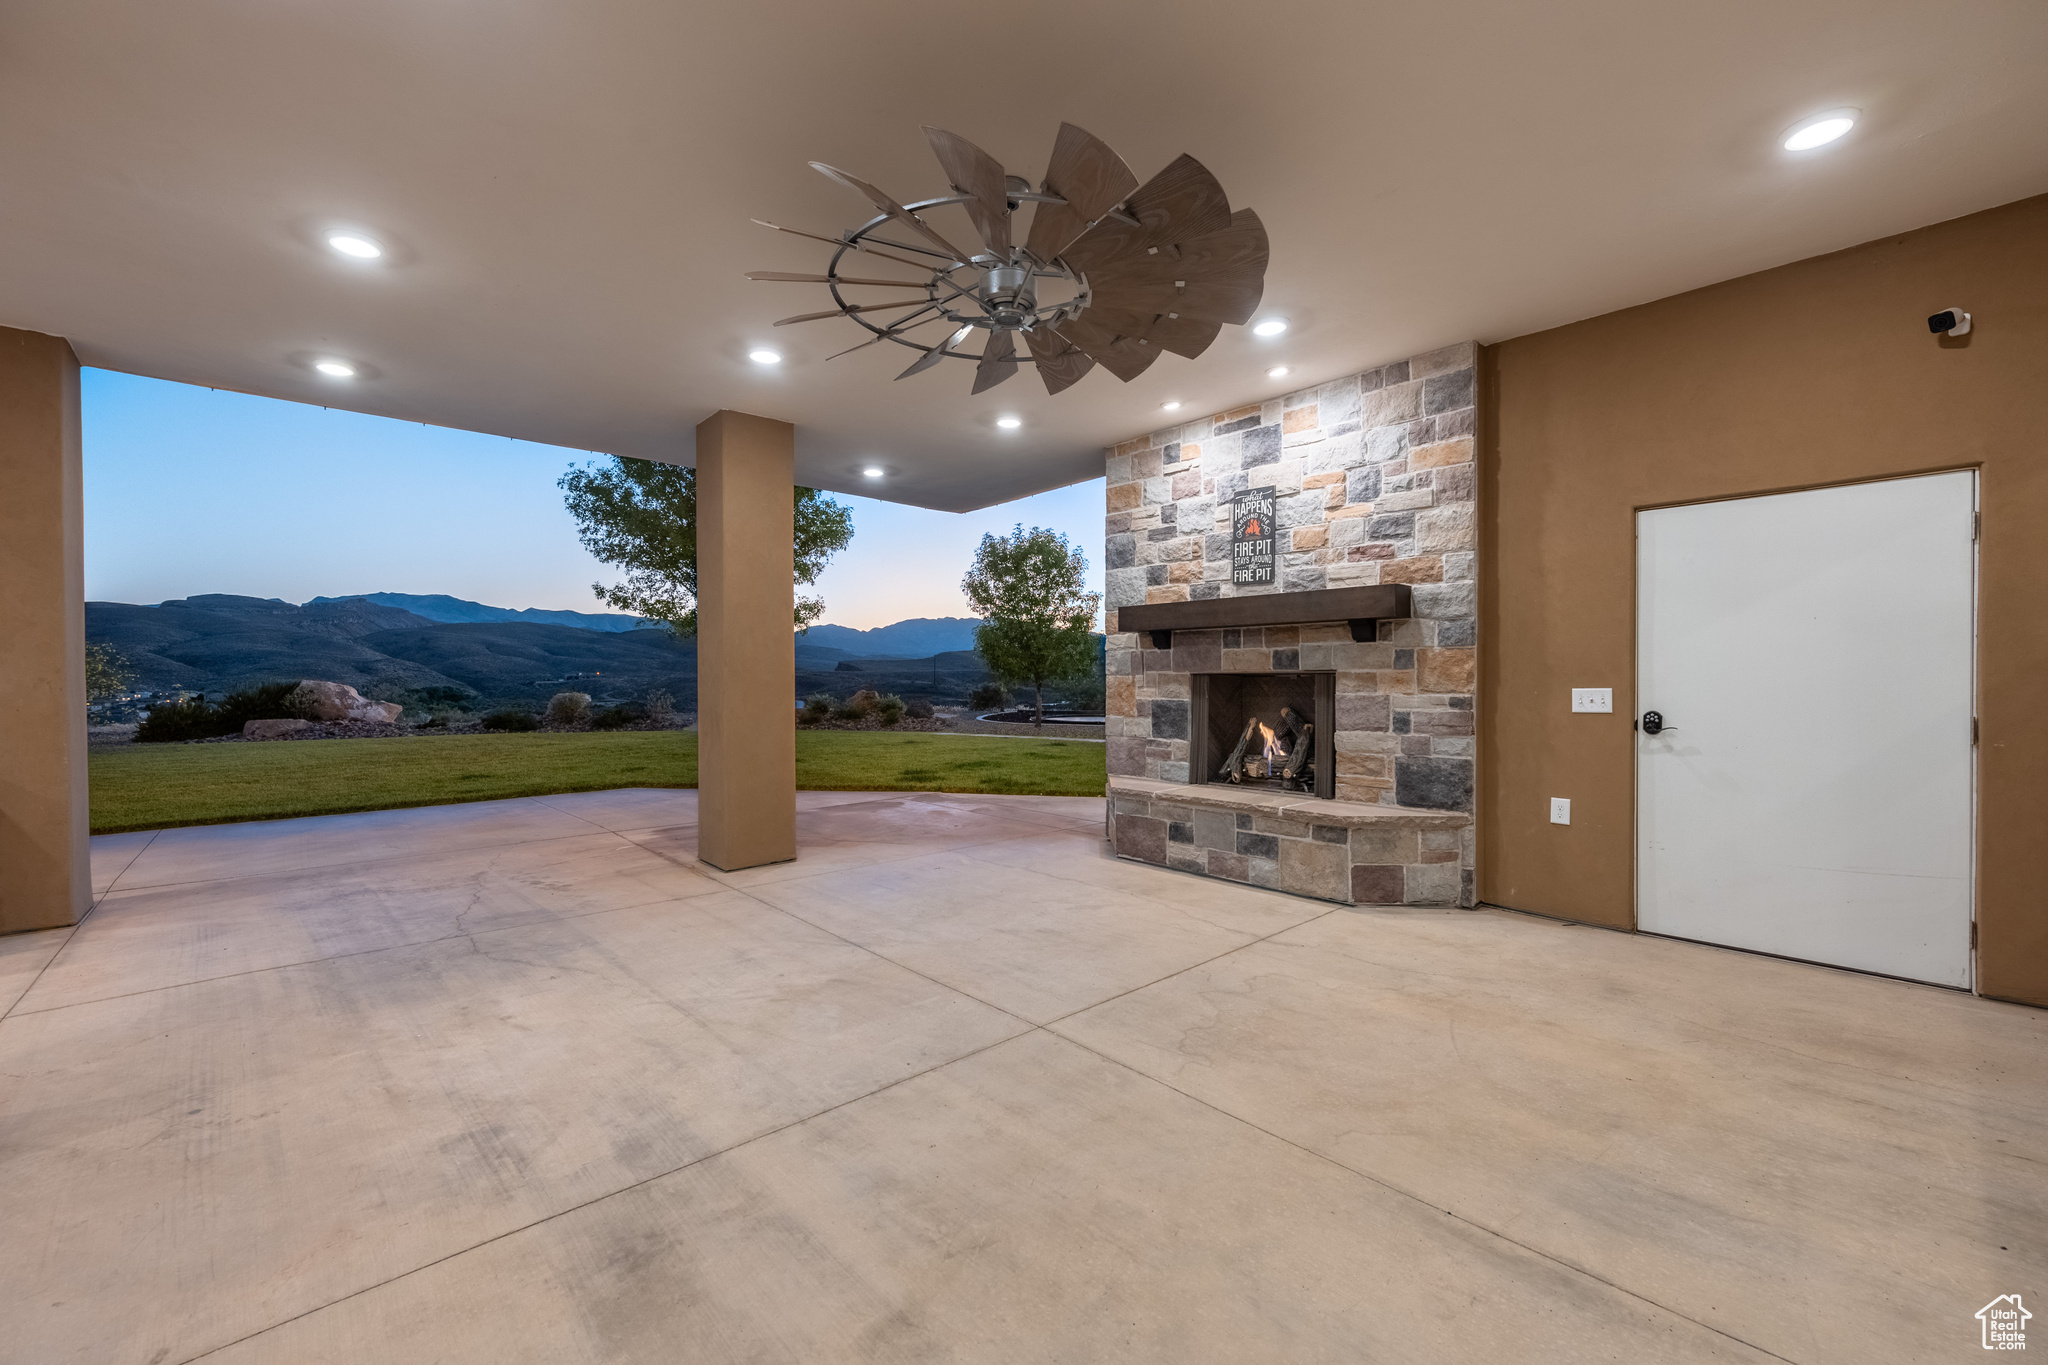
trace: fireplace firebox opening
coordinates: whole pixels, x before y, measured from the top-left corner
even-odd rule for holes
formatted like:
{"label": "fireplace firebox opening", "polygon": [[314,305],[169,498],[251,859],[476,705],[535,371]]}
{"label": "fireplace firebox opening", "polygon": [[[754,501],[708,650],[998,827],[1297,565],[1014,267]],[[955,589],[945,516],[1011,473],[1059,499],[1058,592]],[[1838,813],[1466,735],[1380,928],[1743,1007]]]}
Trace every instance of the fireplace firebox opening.
{"label": "fireplace firebox opening", "polygon": [[1249,790],[1266,789],[1333,799],[1335,795],[1334,717],[1335,673],[1327,672],[1245,674],[1215,673],[1191,675],[1189,782],[1227,784]]}

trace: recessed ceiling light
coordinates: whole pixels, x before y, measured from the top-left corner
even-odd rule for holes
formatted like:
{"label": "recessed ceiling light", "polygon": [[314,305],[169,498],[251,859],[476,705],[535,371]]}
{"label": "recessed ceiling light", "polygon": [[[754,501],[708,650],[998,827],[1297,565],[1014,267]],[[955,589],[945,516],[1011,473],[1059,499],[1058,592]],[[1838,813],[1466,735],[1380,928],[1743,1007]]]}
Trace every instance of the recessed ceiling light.
{"label": "recessed ceiling light", "polygon": [[865,468],[861,471],[864,477],[871,478],[880,478],[884,476],[885,470],[879,467],[871,466]]}
{"label": "recessed ceiling light", "polygon": [[1007,430],[1015,429],[1021,426],[1021,419],[1013,416],[1005,416],[997,419],[996,425],[1000,428]]}
{"label": "recessed ceiling light", "polygon": [[749,352],[749,359],[757,364],[770,365],[779,364],[783,357],[776,351],[765,349],[756,349]]}
{"label": "recessed ceiling light", "polygon": [[384,248],[376,241],[362,234],[353,232],[336,232],[328,234],[326,240],[331,249],[343,255],[358,259],[367,260],[380,258],[384,253]]}
{"label": "recessed ceiling light", "polygon": [[1278,378],[1286,376],[1290,372],[1288,367],[1283,365],[1270,368],[1267,372],[1268,377],[1273,378]]}
{"label": "recessed ceiling light", "polygon": [[1172,411],[1179,409],[1182,405],[1179,400],[1171,400],[1162,404],[1163,410]]}
{"label": "recessed ceiling light", "polygon": [[335,378],[355,378],[358,372],[356,365],[343,360],[330,358],[315,361],[313,367],[318,373]]}
{"label": "recessed ceiling light", "polygon": [[1253,331],[1255,335],[1262,337],[1273,337],[1284,333],[1288,327],[1288,323],[1283,319],[1269,319],[1254,326]]}
{"label": "recessed ceiling light", "polygon": [[1781,146],[1787,151],[1805,151],[1822,146],[1841,138],[1855,126],[1857,110],[1836,110],[1805,121],[1788,131],[1781,141]]}

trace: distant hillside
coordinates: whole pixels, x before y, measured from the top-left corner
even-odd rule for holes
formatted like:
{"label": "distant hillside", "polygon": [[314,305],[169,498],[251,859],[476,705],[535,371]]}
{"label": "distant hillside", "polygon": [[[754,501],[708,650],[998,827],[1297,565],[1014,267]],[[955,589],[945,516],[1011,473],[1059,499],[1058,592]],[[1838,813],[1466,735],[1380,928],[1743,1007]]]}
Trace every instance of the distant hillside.
{"label": "distant hillside", "polygon": [[954,651],[973,650],[975,629],[982,623],[976,618],[915,618],[863,631],[831,624],[815,625],[797,639],[799,644],[836,649],[854,657],[921,658]]}
{"label": "distant hillside", "polygon": [[[676,640],[665,630],[608,631],[520,621],[443,622],[368,598],[324,598],[300,607],[279,600],[215,594],[144,606],[104,602],[86,603],[87,633],[91,642],[112,644],[137,666],[139,691],[191,690],[215,695],[261,682],[312,677],[343,682],[381,699],[412,689],[454,686],[473,694],[473,705],[538,703],[559,690],[585,690],[601,701],[637,699],[658,686],[669,691],[684,710],[695,707],[696,643]],[[957,702],[988,677],[977,656],[964,651],[937,651],[921,656],[852,656],[844,649],[816,643],[817,629],[797,641],[792,698],[821,690],[842,696],[862,688]],[[890,626],[874,632],[845,631],[856,638],[887,637]],[[906,622],[912,627],[946,623]]]}
{"label": "distant hillside", "polygon": [[[523,623],[556,625],[596,631],[620,633],[659,626],[642,618],[626,614],[495,607],[443,594],[429,595],[379,592],[342,597],[315,597],[305,604],[309,607],[360,601],[404,610],[435,623]],[[866,630],[828,624],[817,625],[798,637],[798,648],[826,649],[850,657],[916,658],[973,648],[974,631],[980,623],[976,618],[917,618]]]}
{"label": "distant hillside", "polygon": [[297,607],[285,602],[229,595],[206,595],[149,606],[96,602],[86,604],[88,639],[113,645],[136,665],[139,690],[188,689],[216,694],[264,681],[315,678],[344,682],[378,697],[422,687],[456,686],[484,700],[532,701],[571,686],[561,680],[575,674],[574,688],[600,696],[635,697],[664,686],[686,707],[695,701],[695,643],[675,641],[666,631],[609,632],[533,623],[437,623],[415,613],[361,599],[331,599]]}
{"label": "distant hillside", "polygon": [[397,593],[372,593],[345,597],[315,597],[305,604],[310,607],[347,601],[362,601],[403,609],[432,622],[451,623],[515,622],[554,625],[605,632],[624,632],[654,626],[643,618],[627,614],[578,612],[569,610],[517,609],[494,607],[443,594],[421,595]]}
{"label": "distant hillside", "polygon": [[979,656],[969,651],[952,651],[921,658],[848,657],[831,663],[800,650],[797,663],[797,691],[800,696],[824,691],[840,698],[862,689],[948,701],[964,701],[973,688],[992,679]]}
{"label": "distant hillside", "polygon": [[487,696],[543,699],[560,690],[580,690],[601,698],[633,699],[658,686],[666,689],[683,705],[693,704],[696,690],[696,642],[675,640],[666,630],[611,633],[521,622],[438,624],[422,628],[384,631],[364,637],[361,643],[403,663],[448,677]]}

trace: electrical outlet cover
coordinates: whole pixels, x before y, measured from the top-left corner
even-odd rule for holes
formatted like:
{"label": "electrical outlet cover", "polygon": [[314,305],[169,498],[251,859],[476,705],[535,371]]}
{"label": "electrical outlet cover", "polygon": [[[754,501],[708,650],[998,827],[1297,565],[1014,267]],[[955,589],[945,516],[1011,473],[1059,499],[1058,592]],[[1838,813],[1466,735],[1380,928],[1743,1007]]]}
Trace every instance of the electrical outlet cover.
{"label": "electrical outlet cover", "polygon": [[1550,822],[1562,825],[1569,825],[1571,821],[1570,809],[1571,803],[1568,798],[1560,798],[1552,797],[1550,801]]}
{"label": "electrical outlet cover", "polygon": [[1572,712],[1577,713],[1611,713],[1613,709],[1612,688],[1573,688],[1572,693]]}

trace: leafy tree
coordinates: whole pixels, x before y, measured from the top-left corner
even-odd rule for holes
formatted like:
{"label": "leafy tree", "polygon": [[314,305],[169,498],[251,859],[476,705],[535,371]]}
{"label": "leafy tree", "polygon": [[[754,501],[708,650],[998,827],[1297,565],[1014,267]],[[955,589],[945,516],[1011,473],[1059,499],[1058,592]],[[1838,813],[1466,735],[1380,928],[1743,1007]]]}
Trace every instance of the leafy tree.
{"label": "leafy tree", "polygon": [[1009,536],[985,535],[961,587],[971,607],[985,622],[977,629],[975,647],[990,671],[1003,681],[1030,685],[1034,693],[1034,723],[1043,724],[1044,686],[1092,672],[1097,659],[1092,630],[1101,595],[1084,591],[1087,565],[1084,555],[1062,534],[1041,527],[1027,530],[1018,524]]}
{"label": "leafy tree", "polygon": [[112,699],[126,692],[138,676],[138,672],[131,662],[110,644],[88,644],[85,651],[85,676],[88,703],[95,703]]}
{"label": "leafy tree", "polygon": [[[570,471],[559,481],[568,508],[578,521],[581,542],[596,558],[624,569],[624,581],[614,586],[592,585],[596,595],[610,606],[665,623],[679,638],[695,634],[697,621],[696,491],[694,469],[614,456],[609,465],[595,464]],[[799,586],[813,585],[832,555],[847,546],[853,534],[852,511],[814,488],[795,487],[794,579]],[[794,626],[803,631],[824,613],[823,599],[798,596]]]}

